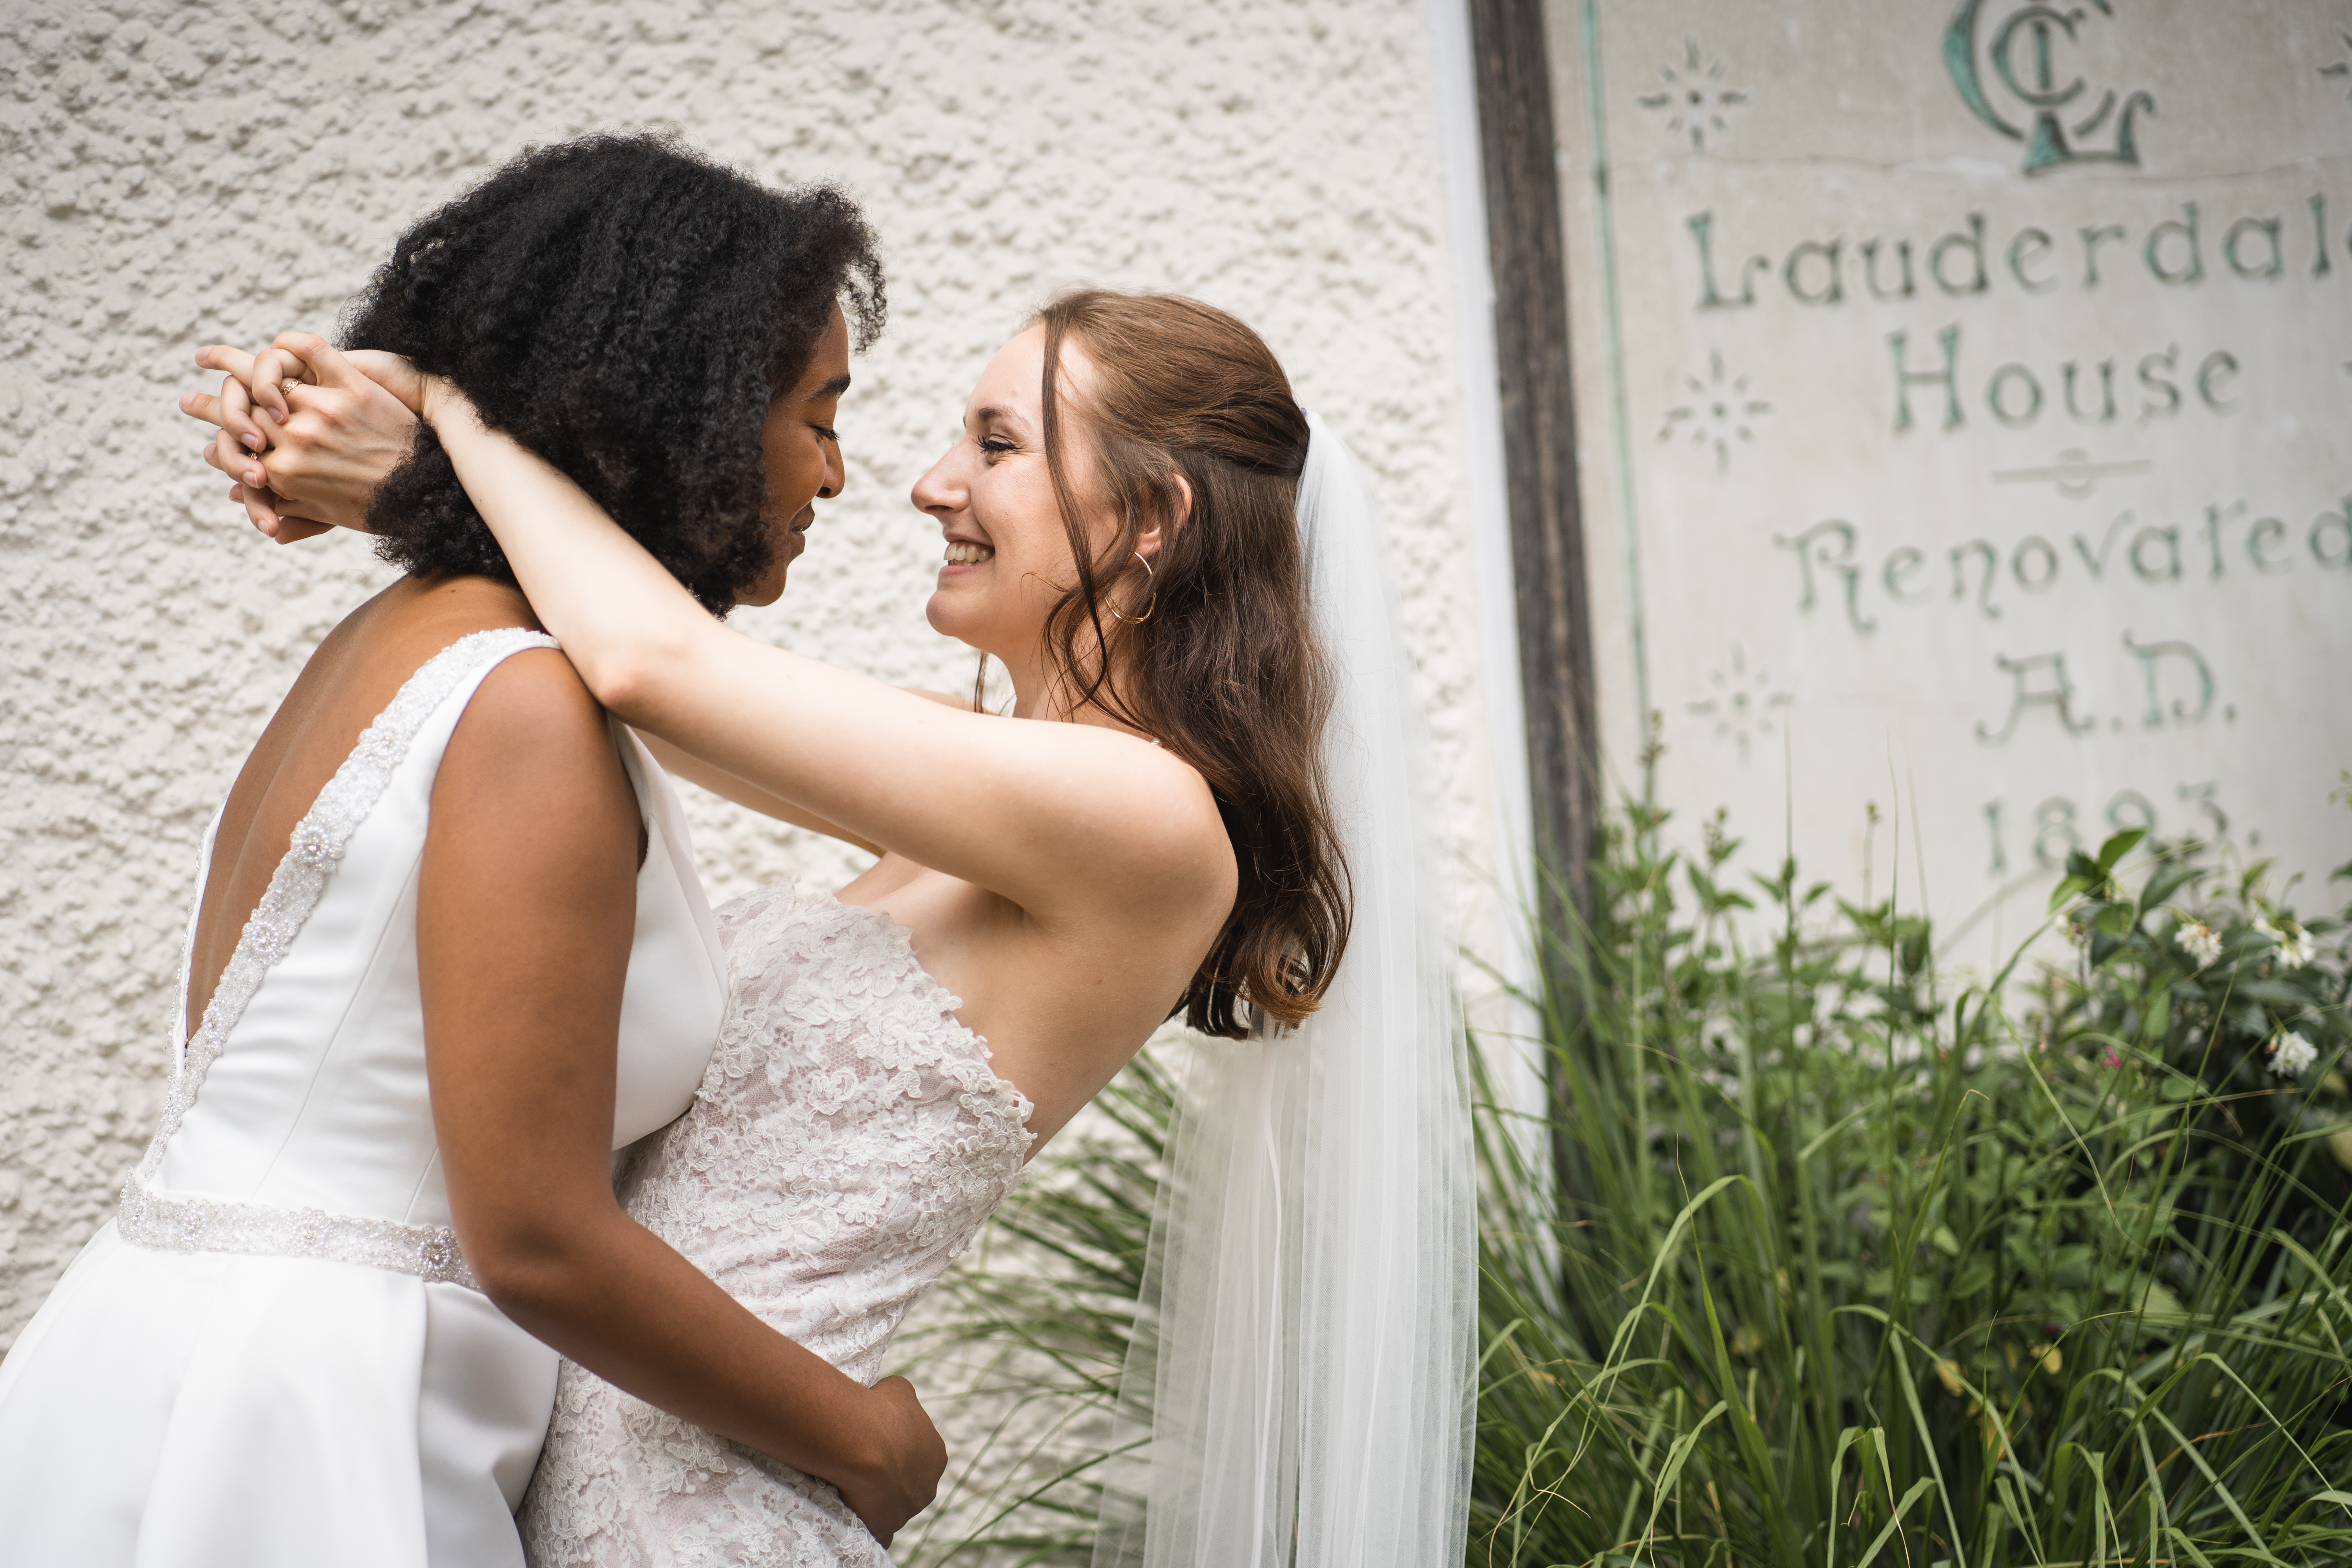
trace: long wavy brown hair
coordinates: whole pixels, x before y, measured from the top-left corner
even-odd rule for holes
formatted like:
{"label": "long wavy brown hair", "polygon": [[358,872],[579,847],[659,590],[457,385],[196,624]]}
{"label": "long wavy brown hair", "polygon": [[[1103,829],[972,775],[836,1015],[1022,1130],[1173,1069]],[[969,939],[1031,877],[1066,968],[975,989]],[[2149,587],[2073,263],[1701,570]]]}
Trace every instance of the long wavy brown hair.
{"label": "long wavy brown hair", "polygon": [[[1187,297],[1087,289],[1061,295],[1037,315],[1044,328],[1043,435],[1048,466],[1076,563],[1076,583],[1047,615],[1045,644],[1075,708],[1091,706],[1150,735],[1200,771],[1213,790],[1237,862],[1238,884],[1233,910],[1175,1011],[1203,1033],[1239,1038],[1260,1022],[1293,1026],[1318,1007],[1347,945],[1352,900],[1348,869],[1327,799],[1320,743],[1331,700],[1328,667],[1313,628],[1295,508],[1309,432],[1281,365],[1259,335],[1231,315]],[[1063,395],[1058,374],[1063,343],[1075,342],[1095,372],[1083,403]],[[1093,459],[1085,498],[1072,478],[1067,422],[1082,424]],[[1081,521],[1089,510],[1116,516],[1119,531],[1097,552]],[[1161,543],[1149,574],[1133,554],[1140,536],[1158,524]]]}

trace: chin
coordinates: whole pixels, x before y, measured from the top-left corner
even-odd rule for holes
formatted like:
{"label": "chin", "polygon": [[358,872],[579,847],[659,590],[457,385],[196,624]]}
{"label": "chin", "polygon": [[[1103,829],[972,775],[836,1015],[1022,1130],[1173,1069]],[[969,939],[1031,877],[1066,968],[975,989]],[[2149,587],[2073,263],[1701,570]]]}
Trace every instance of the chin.
{"label": "chin", "polygon": [[934,631],[944,637],[957,637],[961,635],[958,628],[962,618],[956,614],[951,596],[946,590],[935,590],[927,601],[925,608],[925,620]]}
{"label": "chin", "polygon": [[1003,658],[997,648],[1004,643],[1003,636],[991,636],[992,631],[1001,633],[1002,626],[972,613],[973,606],[957,602],[961,596],[945,590],[934,592],[926,605],[926,621],[938,635],[961,642],[977,652]]}
{"label": "chin", "polygon": [[737,595],[735,602],[739,607],[763,607],[773,604],[781,597],[787,584],[787,569],[779,569]]}

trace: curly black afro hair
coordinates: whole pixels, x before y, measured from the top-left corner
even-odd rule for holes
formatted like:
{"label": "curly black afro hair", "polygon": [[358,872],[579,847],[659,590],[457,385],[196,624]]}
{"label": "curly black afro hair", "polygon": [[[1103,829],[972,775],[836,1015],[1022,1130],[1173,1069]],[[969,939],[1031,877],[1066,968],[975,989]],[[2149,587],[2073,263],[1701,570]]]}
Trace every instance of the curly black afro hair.
{"label": "curly black afro hair", "polygon": [[[868,346],[885,321],[884,284],[874,237],[853,202],[827,186],[772,192],[660,136],[599,134],[528,152],[405,233],[345,321],[345,346],[398,352],[462,389],[485,418],[573,479],[715,615],[769,568],[774,547],[763,513],[761,430],[772,403],[801,380],[836,302],[846,310],[857,348]],[[413,575],[477,574],[512,584],[512,571],[431,431],[421,426],[407,458],[380,485],[368,514],[382,557]]]}

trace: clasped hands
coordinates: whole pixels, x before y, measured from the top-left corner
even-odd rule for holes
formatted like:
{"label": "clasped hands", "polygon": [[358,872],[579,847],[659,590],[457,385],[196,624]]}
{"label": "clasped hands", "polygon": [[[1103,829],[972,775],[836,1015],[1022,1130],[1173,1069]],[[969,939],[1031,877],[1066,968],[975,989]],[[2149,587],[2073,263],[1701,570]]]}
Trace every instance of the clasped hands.
{"label": "clasped hands", "polygon": [[288,332],[257,355],[223,345],[206,345],[195,355],[199,367],[226,373],[219,395],[184,394],[180,410],[218,428],[203,453],[205,461],[233,479],[231,493],[260,531],[281,544],[307,539],[338,527],[368,532],[366,518],[375,485],[406,456],[420,420],[453,391],[401,355],[375,351],[341,352],[314,333]]}

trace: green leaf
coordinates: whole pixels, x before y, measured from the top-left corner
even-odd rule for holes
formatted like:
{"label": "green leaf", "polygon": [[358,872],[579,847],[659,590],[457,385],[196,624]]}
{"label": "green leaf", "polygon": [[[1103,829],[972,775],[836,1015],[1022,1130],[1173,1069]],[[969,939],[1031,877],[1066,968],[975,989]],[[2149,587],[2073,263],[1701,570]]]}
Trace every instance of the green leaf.
{"label": "green leaf", "polygon": [[2162,1532],[2166,1538],[2181,1549],[2199,1568],[2213,1568],[2213,1564],[2186,1532],[2174,1526],[2167,1526]]}
{"label": "green leaf", "polygon": [[1923,1478],[1908,1490],[1895,1510],[1893,1515],[1866,1551],[1853,1564],[1853,1568],[1868,1568],[1899,1529],[1903,1520],[1912,1506],[1924,1495],[1936,1488],[1937,1482],[1931,1478]]}
{"label": "green leaf", "polygon": [[2168,901],[2178,890],[2203,875],[2202,870],[2187,860],[2168,860],[2157,867],[2141,894],[2137,905],[2143,912],[2153,910]]}
{"label": "green leaf", "polygon": [[2098,869],[2103,874],[2111,872],[2116,864],[2147,837],[2147,829],[2137,827],[2122,830],[2113,835],[2103,843],[2097,856]]}
{"label": "green leaf", "polygon": [[1732,1407],[1727,1402],[1717,1401],[1691,1431],[1677,1439],[1670,1449],[1666,1464],[1653,1489],[1653,1504],[1643,1535],[1644,1544],[1654,1538],[1658,1516],[1671,1497],[1675,1486],[1692,1451],[1696,1447],[1707,1426]]}

